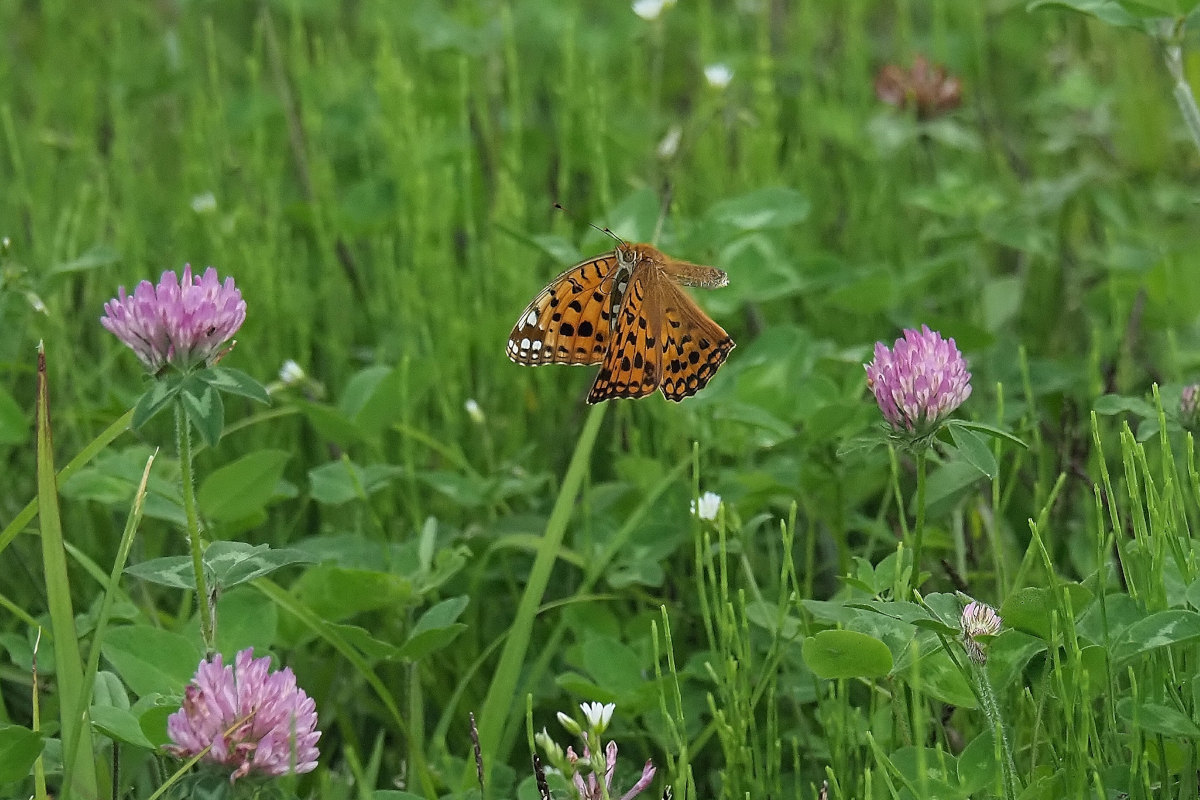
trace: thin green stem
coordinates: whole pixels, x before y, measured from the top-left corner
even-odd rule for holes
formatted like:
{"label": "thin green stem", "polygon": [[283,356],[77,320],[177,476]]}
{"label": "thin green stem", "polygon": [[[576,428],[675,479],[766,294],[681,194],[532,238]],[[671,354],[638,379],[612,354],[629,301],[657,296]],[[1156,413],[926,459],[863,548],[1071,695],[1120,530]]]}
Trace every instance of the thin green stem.
{"label": "thin green stem", "polygon": [[201,633],[207,655],[215,653],[214,628],[203,564],[203,551],[196,505],[192,462],[193,458],[190,427],[181,402],[175,402],[175,421],[182,496],[186,522],[186,531],[189,543],[195,580]]}
{"label": "thin green stem", "polygon": [[922,449],[917,454],[917,484],[916,513],[912,541],[913,563],[912,584],[913,588],[920,588],[920,580],[922,547],[925,522],[927,459],[926,452]]}
{"label": "thin green stem", "polygon": [[1001,766],[1005,800],[1014,800],[1018,797],[1017,775],[1011,747],[1002,720],[998,704],[983,665],[970,661],[978,689],[982,707],[997,741],[997,745],[1004,755]]}
{"label": "thin green stem", "polygon": [[1169,72],[1174,82],[1173,92],[1186,126],[1193,141],[1200,151],[1200,110],[1190,85],[1187,81],[1184,70],[1181,41],[1183,36],[1182,22],[1172,32],[1164,47],[1164,58]]}

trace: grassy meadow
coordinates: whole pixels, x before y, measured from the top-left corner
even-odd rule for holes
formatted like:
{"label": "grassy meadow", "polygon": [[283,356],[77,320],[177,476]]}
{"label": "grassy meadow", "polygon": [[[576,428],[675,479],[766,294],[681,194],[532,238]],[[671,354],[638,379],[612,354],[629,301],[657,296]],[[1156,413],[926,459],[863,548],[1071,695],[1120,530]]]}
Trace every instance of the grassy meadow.
{"label": "grassy meadow", "polygon": [[[1181,102],[1200,81],[1194,0],[1020,3],[1009,0],[681,0],[676,4],[571,1],[9,0],[0,4],[0,700],[0,797],[539,798],[530,756],[540,752],[553,798],[577,797],[562,756],[533,743],[542,728],[563,748],[582,743],[555,715],[562,711],[620,746],[614,780],[584,796],[621,798],[650,758],[658,770],[642,798],[700,799],[1200,798],[1200,470],[1181,394],[1200,377],[1200,125],[1192,135]],[[518,367],[504,356],[519,313],[558,272],[615,244],[587,223],[729,273],[728,287],[690,293],[738,345],[698,396],[584,403],[596,368]],[[235,347],[221,362],[269,388],[269,405],[234,392],[197,424],[182,455],[171,410],[132,426],[130,411],[156,382],[99,320],[110,297],[187,263],[234,279],[248,307]],[[166,754],[167,727],[202,656],[210,599],[223,658],[249,647],[292,669],[320,716],[319,766],[303,775],[243,779]],[[875,346],[923,324],[955,340],[970,365],[972,394],[927,450],[891,438],[863,373]],[[901,109],[877,97],[876,78],[888,63],[907,71],[921,55],[960,81],[961,104]],[[960,612],[974,598],[1004,618],[980,665],[961,636]],[[202,529],[209,597],[195,591],[187,530]],[[597,727],[578,706],[613,702],[612,722]]]}

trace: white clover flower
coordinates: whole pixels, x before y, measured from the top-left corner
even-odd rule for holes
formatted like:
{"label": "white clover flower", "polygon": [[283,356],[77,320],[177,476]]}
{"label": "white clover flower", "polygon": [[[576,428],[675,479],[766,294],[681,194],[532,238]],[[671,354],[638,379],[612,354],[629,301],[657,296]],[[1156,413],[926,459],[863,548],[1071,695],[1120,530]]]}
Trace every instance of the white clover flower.
{"label": "white clover flower", "polygon": [[477,424],[482,424],[485,420],[484,415],[476,399],[470,398],[464,402],[464,409],[471,420]]}
{"label": "white clover flower", "polygon": [[591,728],[598,733],[603,732],[607,727],[615,709],[615,703],[602,704],[598,702],[582,703],[580,707],[584,714]]}
{"label": "white clover flower", "polygon": [[704,75],[709,85],[717,89],[725,89],[731,81],[734,75],[733,71],[727,64],[721,63],[716,63],[704,67]]}
{"label": "white clover flower", "polygon": [[656,148],[656,152],[659,158],[663,160],[667,160],[673,157],[677,153],[680,143],[682,135],[682,127],[677,124],[672,124]]}
{"label": "white clover flower", "polygon": [[722,500],[721,496],[711,491],[706,491],[698,500],[692,499],[690,507],[691,513],[706,521],[714,521],[717,516]]}
{"label": "white clover flower", "polygon": [[279,380],[286,385],[293,385],[302,382],[306,377],[304,370],[296,361],[288,358],[281,367],[279,373]]}
{"label": "white clover flower", "polygon": [[964,645],[970,658],[978,664],[983,665],[986,661],[986,651],[983,643],[977,639],[981,636],[993,636],[1000,632],[1002,625],[1002,619],[993,608],[983,603],[972,601],[963,609],[960,622],[963,634]]}
{"label": "white clover flower", "polygon": [[635,0],[632,6],[634,13],[643,19],[648,21],[652,21],[658,18],[667,7],[674,4],[675,0]]}
{"label": "white clover flower", "polygon": [[217,202],[214,194],[211,191],[196,195],[191,198],[190,206],[195,213],[200,214],[211,213],[217,209]]}

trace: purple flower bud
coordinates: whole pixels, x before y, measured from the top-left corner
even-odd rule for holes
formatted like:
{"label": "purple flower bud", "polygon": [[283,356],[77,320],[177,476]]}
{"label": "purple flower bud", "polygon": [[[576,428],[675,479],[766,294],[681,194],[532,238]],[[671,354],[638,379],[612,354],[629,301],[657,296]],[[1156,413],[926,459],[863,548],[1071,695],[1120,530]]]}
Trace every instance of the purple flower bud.
{"label": "purple flower bud", "polygon": [[232,278],[219,282],[216,270],[209,266],[201,277],[193,277],[190,265],[185,265],[181,282],[172,269],[164,272],[157,287],[146,280],[138,284],[131,296],[121,286],[116,297],[105,304],[101,324],[135,352],[150,373],[157,374],[168,364],[185,371],[199,365],[210,366],[224,354],[223,345],[232,338],[245,320],[246,305]]}
{"label": "purple flower bud", "polygon": [[896,340],[891,350],[881,342],[875,343],[875,360],[865,365],[867,381],[885,418],[895,430],[920,435],[927,434],[971,395],[970,374],[953,338],[948,340],[923,325],[920,331],[906,329],[902,338]]}
{"label": "purple flower bud", "polygon": [[187,687],[182,708],[168,718],[167,729],[173,744],[165,746],[169,753],[181,758],[191,758],[203,752],[202,761],[234,768],[230,776],[231,782],[252,772],[272,776],[313,771],[319,754],[316,744],[320,735],[314,701],[298,686],[290,667],[270,674],[270,657],[253,660],[251,648],[237,652],[234,666],[223,666],[220,654],[200,663],[191,684]]}

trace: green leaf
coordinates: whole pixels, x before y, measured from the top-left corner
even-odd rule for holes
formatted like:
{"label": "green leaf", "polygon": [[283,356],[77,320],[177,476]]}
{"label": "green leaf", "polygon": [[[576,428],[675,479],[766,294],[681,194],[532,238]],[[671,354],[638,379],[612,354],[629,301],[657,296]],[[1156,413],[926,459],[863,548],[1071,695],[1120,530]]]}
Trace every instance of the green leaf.
{"label": "green leaf", "polygon": [[620,695],[630,691],[644,681],[643,674],[644,664],[633,649],[616,638],[598,635],[590,635],[585,638],[581,649],[582,665],[589,676],[601,687],[609,692]]}
{"label": "green leaf", "polygon": [[1107,24],[1117,27],[1125,27],[1145,31],[1146,27],[1144,20],[1156,17],[1170,16],[1150,6],[1128,0],[1035,0],[1026,7],[1030,11],[1046,6],[1057,6],[1067,8],[1095,18]]}
{"label": "green leaf", "polygon": [[791,614],[780,614],[776,604],[763,601],[754,601],[746,605],[746,617],[750,622],[787,641],[798,638],[802,632],[802,621]]}
{"label": "green leaf", "polygon": [[128,709],[106,706],[92,706],[91,715],[94,727],[109,738],[144,749],[153,750],[154,746],[146,736],[141,727],[139,718]]}
{"label": "green leaf", "polygon": [[197,496],[199,508],[204,515],[214,520],[223,521],[243,519],[263,510],[274,495],[285,466],[291,455],[287,450],[261,450],[250,453],[211,473],[200,487]]}
{"label": "green leaf", "polygon": [[907,746],[899,749],[890,755],[890,762],[907,780],[912,785],[921,785],[921,800],[961,800],[965,797],[958,787],[958,759],[942,750]]}
{"label": "green leaf", "polygon": [[218,541],[213,543],[205,550],[203,558],[206,571],[221,588],[226,590],[238,585],[264,576],[284,566],[301,563],[311,563],[315,560],[308,554],[300,550],[287,548],[273,549],[268,545],[250,545],[246,543]]}
{"label": "green leaf", "polygon": [[85,272],[115,263],[120,259],[120,253],[111,245],[104,243],[98,243],[73,259],[52,265],[47,271],[47,275],[53,275]]}
{"label": "green leaf", "polygon": [[[301,563],[311,563],[316,560],[308,553],[295,549],[273,549],[265,544],[255,546],[240,542],[219,542],[209,545],[203,556],[205,573],[215,585],[225,590],[266,575],[284,566]],[[174,588],[195,589],[194,571],[190,556],[174,556],[155,559],[128,567],[125,572],[133,577]]]}
{"label": "green leaf", "polygon": [[424,612],[414,627],[410,636],[426,631],[444,627],[455,622],[469,604],[469,596],[463,595],[439,602]]}
{"label": "green leaf", "polygon": [[1134,698],[1126,697],[1118,701],[1116,708],[1118,715],[1132,725],[1136,725],[1136,729],[1151,734],[1159,734],[1171,737],[1179,737],[1195,740],[1200,739],[1200,727],[1187,715],[1172,707],[1152,702],[1137,703]]}
{"label": "green leaf", "polygon": [[[957,500],[980,479],[980,471],[964,459],[952,459],[932,471],[929,476],[926,488],[926,501],[927,513],[934,517],[935,506],[951,503]],[[917,497],[913,492],[909,502],[910,514],[915,508]]]}
{"label": "green leaf", "polygon": [[154,559],[127,567],[125,573],[136,578],[172,588],[187,589],[195,589],[194,574],[190,557],[184,556],[174,556]]}
{"label": "green leaf", "polygon": [[343,624],[331,624],[330,628],[335,631],[348,644],[353,647],[365,657],[374,661],[389,660],[394,660],[401,657],[401,649],[392,643],[383,641],[373,636],[366,630],[358,626]]}
{"label": "green leaf", "polygon": [[119,677],[114,673],[104,670],[98,670],[93,681],[94,685],[91,701],[94,706],[110,706],[118,708],[128,709],[130,705],[126,690]]}
{"label": "green leaf", "polygon": [[969,797],[980,793],[983,789],[996,786],[999,775],[999,765],[996,755],[995,742],[991,730],[985,729],[968,744],[959,755],[958,774],[961,782],[960,789]]}
{"label": "green leaf", "polygon": [[1200,638],[1200,614],[1189,610],[1175,609],[1155,613],[1131,625],[1113,645],[1114,660],[1123,661],[1153,650],[1194,641]]}
{"label": "green leaf", "polygon": [[1125,396],[1113,394],[1106,394],[1096,399],[1092,407],[1098,415],[1108,416],[1126,413],[1130,413],[1142,418],[1157,417],[1157,412],[1155,407],[1140,397]]}
{"label": "green leaf", "polygon": [[[1035,587],[1029,587],[1015,591],[1007,598],[1001,610],[1001,615],[1005,625],[1034,635],[1046,641],[1050,640],[1052,612],[1059,615],[1058,629],[1061,635],[1063,624],[1062,616],[1064,610],[1056,600],[1052,590]],[[1078,618],[1079,612],[1092,600],[1092,593],[1085,586],[1073,583],[1066,585],[1072,613]]]}
{"label": "green leaf", "polygon": [[891,670],[893,665],[891,653],[886,645],[874,638],[858,632],[846,630],[826,630],[805,639],[803,647],[803,660],[817,676],[825,679],[886,676]]}
{"label": "green leaf", "polygon": [[174,376],[170,376],[153,381],[145,393],[137,401],[130,424],[134,430],[140,429],[145,423],[163,410],[174,398],[180,392],[181,382]]}
{"label": "green leaf", "polygon": [[975,708],[978,704],[977,698],[957,665],[940,646],[936,645],[937,649],[924,652],[915,662],[904,668],[897,668],[893,674],[921,692],[949,704],[965,708]]}
{"label": "green leaf", "polygon": [[217,609],[217,650],[223,653],[235,653],[250,646],[257,651],[266,651],[275,640],[278,626],[278,607],[268,598],[259,592],[247,587],[242,587],[219,593]]}
{"label": "green leaf", "polygon": [[307,570],[294,584],[293,593],[298,600],[328,622],[336,622],[366,611],[384,608],[400,608],[406,606],[413,592],[411,581],[404,578],[372,569],[348,569],[321,563]]}
{"label": "green leaf", "polygon": [[168,743],[170,738],[167,732],[167,718],[181,707],[179,702],[170,702],[162,697],[154,697],[155,704],[141,712],[138,718],[140,727],[144,735],[152,744],[156,748]]}
{"label": "green leaf", "polygon": [[450,644],[467,626],[461,623],[456,623],[447,626],[428,630],[415,634],[408,639],[400,649],[399,653],[400,657],[413,662],[418,661]]}
{"label": "green leaf", "polygon": [[311,495],[316,502],[327,505],[336,505],[363,498],[386,487],[394,477],[404,473],[401,467],[385,464],[373,464],[363,468],[347,459],[312,468],[308,473],[311,489]]}
{"label": "green leaf", "polygon": [[972,430],[985,435],[1010,442],[1024,449],[1028,449],[1028,444],[1008,431],[989,424],[965,420],[953,419],[946,422],[948,426]]}
{"label": "green leaf", "polygon": [[201,438],[208,447],[213,448],[219,443],[224,424],[223,404],[219,392],[193,376],[189,376],[184,382],[180,392],[180,396],[187,416],[199,433]]}
{"label": "green leaf", "polygon": [[325,404],[299,400],[294,400],[295,405],[302,410],[309,423],[321,438],[330,440],[344,448],[363,438],[363,433],[357,425],[340,410]]}
{"label": "green leaf", "polygon": [[28,440],[32,423],[29,418],[23,411],[5,387],[0,387],[0,445],[13,445],[22,443]]}
{"label": "green leaf", "polygon": [[807,197],[793,189],[785,187],[768,187],[720,202],[711,207],[708,213],[709,218],[717,223],[729,225],[746,231],[790,226],[806,220],[811,210],[811,204]]}
{"label": "green leaf", "polygon": [[242,396],[266,404],[270,404],[270,397],[265,387],[249,375],[239,370],[227,367],[216,366],[197,371],[195,375],[201,380],[221,392]]}
{"label": "green leaf", "polygon": [[992,452],[982,437],[961,426],[949,425],[949,430],[958,452],[966,462],[970,464],[987,478],[994,479],[998,471],[998,465]]}
{"label": "green leaf", "polygon": [[192,677],[203,655],[192,639],[163,629],[144,625],[113,627],[106,634],[102,648],[103,655],[134,693],[141,696],[157,693],[167,695],[179,695]]}
{"label": "green leaf", "polygon": [[30,773],[34,763],[42,751],[44,743],[41,734],[17,725],[0,724],[0,784],[9,784],[26,778]]}
{"label": "green leaf", "polygon": [[354,422],[361,434],[368,437],[375,437],[400,416],[402,410],[396,400],[402,390],[400,369],[382,366],[373,366],[362,370],[351,378],[343,394],[339,409]]}

